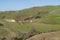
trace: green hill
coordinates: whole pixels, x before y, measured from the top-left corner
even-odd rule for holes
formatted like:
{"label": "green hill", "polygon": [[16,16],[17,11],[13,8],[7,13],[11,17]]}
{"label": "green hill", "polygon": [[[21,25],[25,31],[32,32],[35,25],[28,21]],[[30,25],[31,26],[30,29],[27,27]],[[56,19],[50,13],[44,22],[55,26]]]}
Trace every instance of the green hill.
{"label": "green hill", "polygon": [[[60,6],[38,6],[40,7],[36,7],[28,8],[23,10],[13,11],[8,11],[0,12],[0,36],[4,37],[8,37],[6,38],[10,37],[8,38],[14,37],[20,34],[20,32],[25,33],[29,32],[30,29],[34,28],[38,31],[42,32],[46,32],[50,30],[60,30]],[[9,19],[7,20],[12,19],[16,20],[14,21],[16,22],[9,22],[4,19]],[[32,23],[31,21],[32,19]],[[14,34],[14,35],[13,36],[13,34]]]}
{"label": "green hill", "polygon": [[60,9],[57,9],[52,11],[41,19],[42,21],[41,22],[49,24],[60,24]]}

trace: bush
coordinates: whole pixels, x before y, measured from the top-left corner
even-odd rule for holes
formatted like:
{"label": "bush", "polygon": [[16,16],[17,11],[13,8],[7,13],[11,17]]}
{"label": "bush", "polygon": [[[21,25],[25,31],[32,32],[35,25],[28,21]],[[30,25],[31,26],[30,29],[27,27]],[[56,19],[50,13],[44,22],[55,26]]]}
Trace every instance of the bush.
{"label": "bush", "polygon": [[30,20],[32,18],[26,18],[23,20]]}
{"label": "bush", "polygon": [[4,24],[0,23],[0,26],[4,26]]}
{"label": "bush", "polygon": [[6,40],[5,36],[3,39],[2,37],[2,40]]}
{"label": "bush", "polygon": [[36,16],[35,19],[40,18],[42,17],[40,16]]}
{"label": "bush", "polygon": [[17,40],[23,40],[25,35],[27,34],[25,33],[20,33],[14,38],[12,39]]}
{"label": "bush", "polygon": [[41,33],[43,32],[39,32],[34,28],[32,28],[25,36],[23,40],[25,40],[31,37],[40,33]]}

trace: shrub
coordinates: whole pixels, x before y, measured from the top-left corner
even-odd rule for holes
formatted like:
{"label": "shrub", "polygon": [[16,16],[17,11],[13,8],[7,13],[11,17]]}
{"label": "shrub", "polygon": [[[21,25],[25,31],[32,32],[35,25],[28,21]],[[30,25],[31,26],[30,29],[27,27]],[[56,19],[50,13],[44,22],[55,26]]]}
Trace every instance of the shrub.
{"label": "shrub", "polygon": [[33,28],[27,33],[26,34],[23,40],[25,40],[31,37],[40,33],[41,33],[43,32],[39,32],[34,28]]}
{"label": "shrub", "polygon": [[26,18],[23,20],[30,20],[32,18]]}
{"label": "shrub", "polygon": [[0,23],[0,26],[4,26],[4,24]]}
{"label": "shrub", "polygon": [[2,40],[6,40],[5,36],[3,39],[2,37]]}

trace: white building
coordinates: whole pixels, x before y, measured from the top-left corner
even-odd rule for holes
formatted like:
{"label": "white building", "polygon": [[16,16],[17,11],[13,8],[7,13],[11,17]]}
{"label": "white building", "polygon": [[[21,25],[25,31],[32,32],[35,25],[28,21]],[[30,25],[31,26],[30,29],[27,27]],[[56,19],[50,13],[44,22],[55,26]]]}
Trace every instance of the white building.
{"label": "white building", "polygon": [[7,22],[17,22],[13,19],[3,19]]}
{"label": "white building", "polygon": [[34,20],[30,20],[31,24],[33,21]]}

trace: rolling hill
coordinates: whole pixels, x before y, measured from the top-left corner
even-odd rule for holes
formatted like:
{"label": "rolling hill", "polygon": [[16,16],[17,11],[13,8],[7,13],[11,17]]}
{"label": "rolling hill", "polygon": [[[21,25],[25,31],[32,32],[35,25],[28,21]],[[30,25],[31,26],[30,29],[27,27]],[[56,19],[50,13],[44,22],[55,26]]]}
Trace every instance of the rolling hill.
{"label": "rolling hill", "polygon": [[[60,6],[38,6],[40,7],[35,7],[29,8],[22,10],[12,11],[8,11],[0,12],[0,36],[3,37],[8,37],[6,38],[10,37],[9,38],[15,37],[21,33],[22,31],[22,33],[26,33],[30,31],[28,30],[32,30],[30,29],[34,28],[38,31],[42,32],[46,32],[50,30],[60,30]],[[15,20],[15,22],[11,22],[5,21],[5,19],[9,19],[7,20],[11,19]],[[31,21],[32,21],[32,22],[31,23]],[[13,36],[13,34],[14,34],[14,35]]]}

